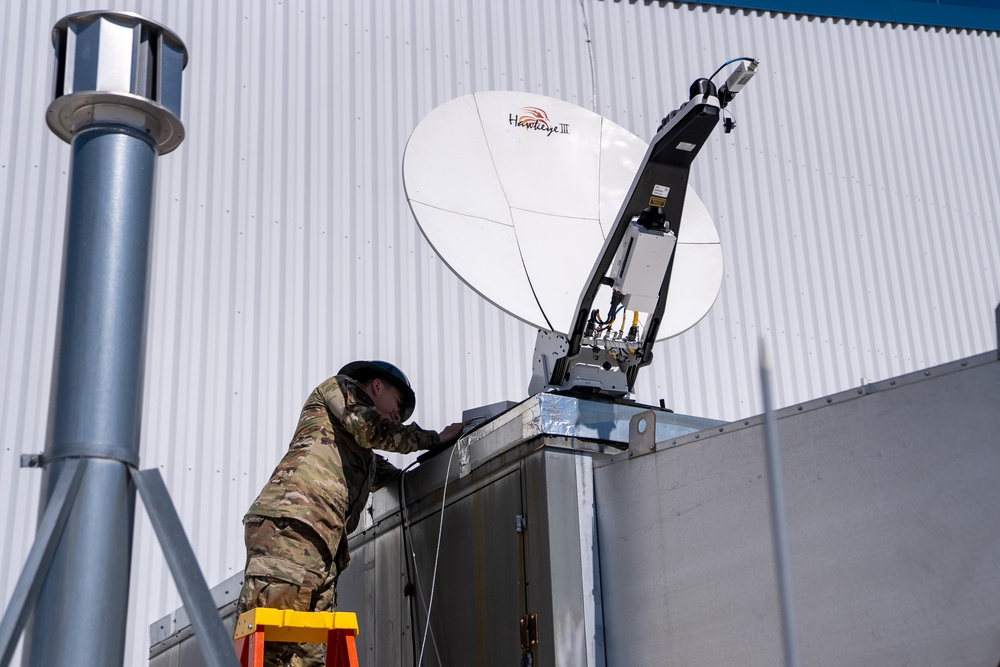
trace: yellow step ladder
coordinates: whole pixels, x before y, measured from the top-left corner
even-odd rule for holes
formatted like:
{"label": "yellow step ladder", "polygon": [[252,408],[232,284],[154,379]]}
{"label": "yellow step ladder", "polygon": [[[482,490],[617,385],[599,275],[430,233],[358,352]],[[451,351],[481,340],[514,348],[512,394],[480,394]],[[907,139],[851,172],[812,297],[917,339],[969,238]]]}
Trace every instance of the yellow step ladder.
{"label": "yellow step ladder", "polygon": [[243,613],[237,621],[234,636],[236,653],[243,667],[263,667],[264,643],[269,642],[321,643],[327,644],[326,667],[359,667],[355,639],[359,632],[356,614],[352,612],[305,612],[267,608],[256,608]]}

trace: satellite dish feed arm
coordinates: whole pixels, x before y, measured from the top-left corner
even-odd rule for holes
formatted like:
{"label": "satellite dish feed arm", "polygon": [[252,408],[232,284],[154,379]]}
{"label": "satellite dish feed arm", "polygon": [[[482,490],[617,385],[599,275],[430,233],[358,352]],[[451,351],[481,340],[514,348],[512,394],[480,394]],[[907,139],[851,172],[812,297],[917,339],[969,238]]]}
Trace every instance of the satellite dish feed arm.
{"label": "satellite dish feed arm", "polygon": [[[627,364],[627,392],[631,393],[638,368],[652,362],[652,349],[665,307],[673,263],[673,248],[680,231],[681,219],[691,164],[719,122],[721,106],[714,85],[706,79],[699,79],[691,86],[691,98],[677,110],[668,115],[649,147],[578,301],[574,322],[567,341],[566,353],[552,363],[548,386],[552,389],[571,389],[578,374],[570,372],[579,361],[583,341],[593,320],[593,305],[601,285],[612,284],[613,280],[607,276],[613,262],[621,262],[631,248],[623,249],[623,241],[628,244],[644,231],[661,236],[672,236],[668,252],[659,254],[663,261],[660,288],[654,307],[644,311],[649,313],[641,340],[637,340],[631,362]],[[613,382],[616,388],[611,392],[621,394],[621,382]],[[616,305],[614,299],[624,296],[615,291],[612,303],[612,313]]]}

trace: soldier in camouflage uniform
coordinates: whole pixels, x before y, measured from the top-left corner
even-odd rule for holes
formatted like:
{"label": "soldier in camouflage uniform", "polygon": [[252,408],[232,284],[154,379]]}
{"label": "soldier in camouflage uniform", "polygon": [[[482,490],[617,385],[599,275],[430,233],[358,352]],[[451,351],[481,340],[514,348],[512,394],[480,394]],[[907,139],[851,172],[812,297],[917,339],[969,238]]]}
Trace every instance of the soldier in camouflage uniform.
{"label": "soldier in camouflage uniform", "polygon": [[[377,361],[359,361],[346,365],[338,374],[319,385],[306,400],[290,447],[244,518],[247,562],[236,615],[258,606],[309,611],[327,611],[335,609],[337,578],[350,561],[346,536],[356,528],[370,492],[396,478],[400,472],[372,448],[404,453],[435,447],[458,438],[464,423],[455,423],[438,433],[402,423],[412,414],[416,399],[404,374],[390,363]],[[313,667],[325,664],[322,645],[268,643],[264,664],[271,666]]]}

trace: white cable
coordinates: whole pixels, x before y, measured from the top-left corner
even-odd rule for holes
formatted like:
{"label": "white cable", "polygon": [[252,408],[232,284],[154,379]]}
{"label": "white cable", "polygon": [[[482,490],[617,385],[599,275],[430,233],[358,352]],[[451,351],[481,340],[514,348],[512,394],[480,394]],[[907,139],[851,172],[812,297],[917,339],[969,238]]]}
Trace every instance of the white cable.
{"label": "white cable", "polygon": [[441,513],[434,562],[432,580],[430,594],[430,601],[427,607],[424,634],[422,641],[417,667],[421,667],[428,632],[430,627],[431,611],[433,605],[438,564],[440,552],[441,538],[443,530],[443,523],[448,481],[450,473],[451,466],[457,446],[456,444],[452,449],[448,462],[442,492]]}
{"label": "white cable", "polygon": [[[412,533],[412,528],[409,520],[408,505],[405,492],[405,473],[417,463],[415,462],[403,470],[403,479],[400,486],[401,498],[401,513],[403,524],[403,534],[404,550],[408,551],[414,568],[413,573],[417,594],[425,612],[425,618],[429,618],[428,605],[421,586],[418,566],[415,552],[413,548]],[[432,633],[431,640],[439,664],[442,664],[440,650]]]}

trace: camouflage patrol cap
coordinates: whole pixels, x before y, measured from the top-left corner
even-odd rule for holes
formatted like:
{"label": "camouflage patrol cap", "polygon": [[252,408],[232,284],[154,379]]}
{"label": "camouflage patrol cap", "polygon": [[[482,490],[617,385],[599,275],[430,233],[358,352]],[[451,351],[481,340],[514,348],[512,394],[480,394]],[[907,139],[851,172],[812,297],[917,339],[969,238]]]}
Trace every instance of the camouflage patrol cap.
{"label": "camouflage patrol cap", "polygon": [[373,377],[377,377],[390,383],[399,390],[401,398],[400,413],[400,419],[403,423],[408,420],[412,414],[415,407],[415,394],[405,374],[396,366],[388,362],[377,360],[357,360],[349,363],[339,370],[338,375],[346,375],[360,382],[364,382]]}

